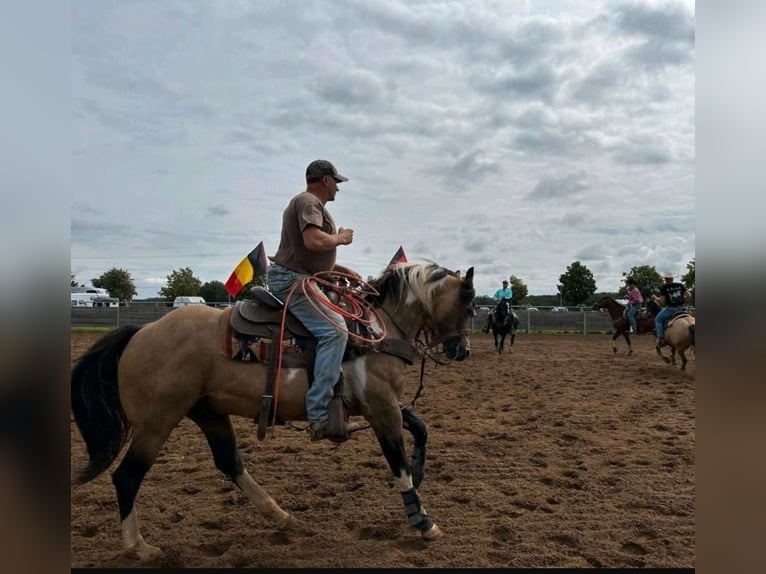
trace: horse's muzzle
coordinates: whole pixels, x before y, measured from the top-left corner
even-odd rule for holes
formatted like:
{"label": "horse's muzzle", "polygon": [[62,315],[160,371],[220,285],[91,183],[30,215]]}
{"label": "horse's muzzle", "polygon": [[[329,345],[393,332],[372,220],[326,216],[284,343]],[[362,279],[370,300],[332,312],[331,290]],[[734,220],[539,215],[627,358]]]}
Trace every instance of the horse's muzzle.
{"label": "horse's muzzle", "polygon": [[455,337],[445,341],[443,345],[445,355],[449,360],[460,361],[467,359],[470,355],[470,344],[467,340],[465,341],[459,337]]}

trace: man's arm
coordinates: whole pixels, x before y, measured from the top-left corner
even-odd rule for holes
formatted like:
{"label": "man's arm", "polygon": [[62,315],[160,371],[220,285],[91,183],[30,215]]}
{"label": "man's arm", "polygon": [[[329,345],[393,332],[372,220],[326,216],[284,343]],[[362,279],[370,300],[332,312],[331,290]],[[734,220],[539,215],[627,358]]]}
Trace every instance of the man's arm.
{"label": "man's arm", "polygon": [[353,239],[353,229],[339,228],[337,234],[328,234],[318,227],[311,225],[304,229],[302,236],[304,244],[309,251],[328,251],[339,245],[347,245],[352,243]]}

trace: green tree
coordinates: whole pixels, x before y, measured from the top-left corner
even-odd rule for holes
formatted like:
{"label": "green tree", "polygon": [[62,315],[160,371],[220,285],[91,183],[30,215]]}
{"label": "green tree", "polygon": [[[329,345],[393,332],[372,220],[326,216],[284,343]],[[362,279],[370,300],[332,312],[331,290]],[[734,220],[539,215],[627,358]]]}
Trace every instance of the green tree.
{"label": "green tree", "polygon": [[197,296],[202,285],[201,280],[194,276],[192,270],[188,267],[173,270],[167,277],[168,281],[166,287],[162,287],[159,292],[160,296],[167,300],[173,300],[179,296]]}
{"label": "green tree", "polygon": [[198,293],[208,302],[224,302],[229,300],[229,295],[225,288],[224,283],[220,281],[215,280],[202,284]]}
{"label": "green tree", "polygon": [[514,275],[510,275],[510,284],[513,294],[511,301],[511,305],[518,305],[526,298],[528,293],[528,289],[525,283],[519,278]]}
{"label": "green tree", "polygon": [[131,274],[127,270],[116,268],[111,268],[99,277],[91,279],[91,282],[94,287],[106,289],[111,297],[117,298],[121,301],[131,301],[137,293]]}
{"label": "green tree", "polygon": [[591,297],[596,289],[596,283],[591,271],[584,265],[578,261],[575,261],[567,267],[567,271],[559,276],[559,290],[562,297],[562,303],[566,305],[578,305],[583,303]]}
{"label": "green tree", "polygon": [[492,296],[486,295],[477,295],[474,300],[474,304],[478,307],[479,306],[493,306],[496,304]]}
{"label": "green tree", "polygon": [[70,271],[70,287],[81,287],[85,285],[78,284],[78,283],[75,278],[75,274]]}
{"label": "green tree", "polygon": [[688,304],[695,306],[695,296],[696,292],[695,285],[696,257],[687,264],[687,273],[681,277],[681,282],[690,290],[692,294],[689,300],[688,299]]}
{"label": "green tree", "polygon": [[[654,266],[644,265],[632,267],[629,272],[622,272],[624,282],[631,277],[636,279],[640,292],[646,301],[653,294],[657,292],[662,283],[662,279],[660,274]],[[625,298],[627,294],[627,287],[624,283],[618,291],[618,298]]]}

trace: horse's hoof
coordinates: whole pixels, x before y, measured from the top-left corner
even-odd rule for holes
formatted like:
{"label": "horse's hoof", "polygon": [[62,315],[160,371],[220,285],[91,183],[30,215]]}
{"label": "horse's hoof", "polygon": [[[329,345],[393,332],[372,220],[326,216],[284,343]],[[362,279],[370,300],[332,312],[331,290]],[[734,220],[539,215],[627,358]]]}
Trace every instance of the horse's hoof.
{"label": "horse's hoof", "polygon": [[278,519],[276,525],[278,530],[286,530],[291,529],[298,525],[298,520],[291,514],[287,513],[285,516]]}
{"label": "horse's hoof", "polygon": [[439,527],[434,524],[429,530],[422,532],[422,538],[429,541],[432,541],[442,537],[443,533]]}
{"label": "horse's hoof", "polygon": [[613,353],[615,354],[617,353],[617,349],[615,346],[613,349]]}
{"label": "horse's hoof", "polygon": [[140,560],[143,561],[151,560],[161,555],[162,555],[162,550],[158,547],[146,543],[141,539],[130,551]]}

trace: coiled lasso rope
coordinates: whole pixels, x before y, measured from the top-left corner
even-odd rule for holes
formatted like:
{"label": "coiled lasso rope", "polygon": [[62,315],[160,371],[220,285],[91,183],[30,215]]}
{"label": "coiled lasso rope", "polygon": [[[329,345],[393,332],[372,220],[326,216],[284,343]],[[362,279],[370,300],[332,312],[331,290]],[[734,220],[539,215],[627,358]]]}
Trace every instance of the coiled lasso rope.
{"label": "coiled lasso rope", "polygon": [[[294,284],[285,298],[280,327],[280,342],[284,339],[286,319],[289,308],[288,304],[296,289],[300,288],[308,301],[325,319],[361,344],[372,344],[384,339],[387,333],[385,325],[377,311],[364,297],[370,295],[378,296],[379,292],[372,286],[355,275],[336,271],[323,271],[304,278]],[[364,325],[370,337],[349,331],[345,324],[341,327],[329,317],[328,309],[337,313],[345,319],[350,318]],[[274,403],[272,421],[272,430],[275,424],[281,378],[281,369],[283,348],[280,343],[274,390]],[[376,333],[372,327],[375,323],[380,326],[380,334]]]}

